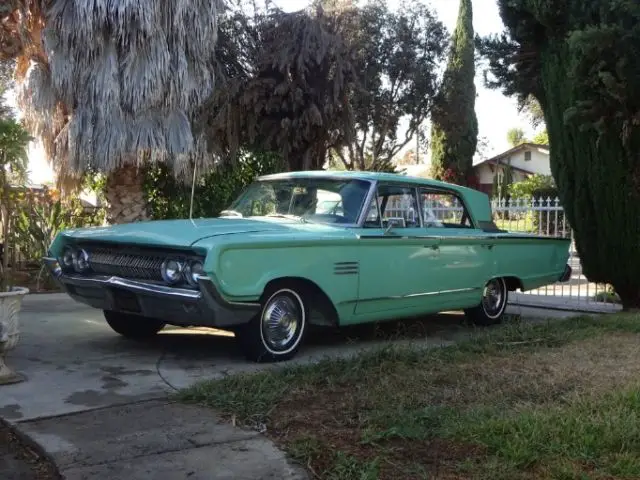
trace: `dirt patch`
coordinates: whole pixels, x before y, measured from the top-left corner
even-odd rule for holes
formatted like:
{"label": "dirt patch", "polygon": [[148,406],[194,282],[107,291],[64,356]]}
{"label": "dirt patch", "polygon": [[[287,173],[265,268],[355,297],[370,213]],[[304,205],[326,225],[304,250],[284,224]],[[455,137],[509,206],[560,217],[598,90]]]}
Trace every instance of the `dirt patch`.
{"label": "dirt patch", "polygon": [[460,462],[480,459],[485,452],[484,447],[437,438],[404,440],[399,438],[381,439],[370,441],[363,440],[363,413],[373,407],[367,400],[352,393],[347,386],[329,391],[317,391],[310,399],[304,391],[281,403],[274,412],[272,418],[277,419],[269,433],[271,438],[284,448],[294,446],[294,457],[306,461],[306,466],[317,478],[328,478],[327,473],[336,468],[336,454],[345,455],[362,464],[376,464],[377,478],[393,480],[410,480],[428,477],[444,480],[459,480],[466,478],[456,472],[456,467]]}
{"label": "dirt patch", "polygon": [[4,480],[61,480],[62,478],[57,471],[56,467],[46,458],[41,455],[28,445],[21,441],[6,424],[0,421],[0,478]]}

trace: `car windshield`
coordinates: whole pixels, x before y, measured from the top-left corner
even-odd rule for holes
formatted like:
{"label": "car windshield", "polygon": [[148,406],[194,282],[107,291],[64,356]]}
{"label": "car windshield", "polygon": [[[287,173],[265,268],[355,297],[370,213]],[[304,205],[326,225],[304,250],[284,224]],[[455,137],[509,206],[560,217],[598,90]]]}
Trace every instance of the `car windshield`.
{"label": "car windshield", "polygon": [[322,223],[355,224],[358,220],[370,188],[370,182],[354,179],[315,179],[299,179],[265,180],[255,182],[248,187],[229,208],[221,213],[221,217],[276,217],[292,219],[307,222]]}

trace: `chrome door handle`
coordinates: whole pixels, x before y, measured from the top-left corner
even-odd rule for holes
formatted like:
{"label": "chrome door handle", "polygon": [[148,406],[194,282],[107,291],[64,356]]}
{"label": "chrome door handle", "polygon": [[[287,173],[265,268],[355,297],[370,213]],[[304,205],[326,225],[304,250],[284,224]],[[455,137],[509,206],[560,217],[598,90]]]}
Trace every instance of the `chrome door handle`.
{"label": "chrome door handle", "polygon": [[437,245],[425,245],[424,248],[429,248],[433,250],[439,250],[439,246]]}

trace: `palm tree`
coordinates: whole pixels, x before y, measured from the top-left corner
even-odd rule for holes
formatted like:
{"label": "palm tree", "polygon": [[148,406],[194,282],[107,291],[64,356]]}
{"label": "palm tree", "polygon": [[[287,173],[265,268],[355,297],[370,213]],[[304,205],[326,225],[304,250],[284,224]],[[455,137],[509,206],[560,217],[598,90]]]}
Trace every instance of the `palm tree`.
{"label": "palm tree", "polygon": [[63,188],[73,184],[89,169],[107,173],[106,199],[109,205],[108,222],[121,223],[147,218],[140,168],[145,162],[169,162],[177,173],[186,171],[196,162],[208,162],[205,137],[193,134],[192,123],[195,113],[213,93],[215,80],[215,50],[217,41],[219,0],[102,0],[82,2],[71,0],[4,0],[0,10],[0,60],[16,59],[15,73],[17,102],[24,114],[25,124],[41,142]]}

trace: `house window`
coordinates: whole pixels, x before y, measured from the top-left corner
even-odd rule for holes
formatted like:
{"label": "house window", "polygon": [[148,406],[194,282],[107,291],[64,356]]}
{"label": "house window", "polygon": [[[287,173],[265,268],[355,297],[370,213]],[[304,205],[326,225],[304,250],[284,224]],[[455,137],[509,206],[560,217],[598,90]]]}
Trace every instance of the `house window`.
{"label": "house window", "polygon": [[525,151],[524,154],[524,160],[526,161],[530,161],[532,157],[532,155],[531,151]]}

